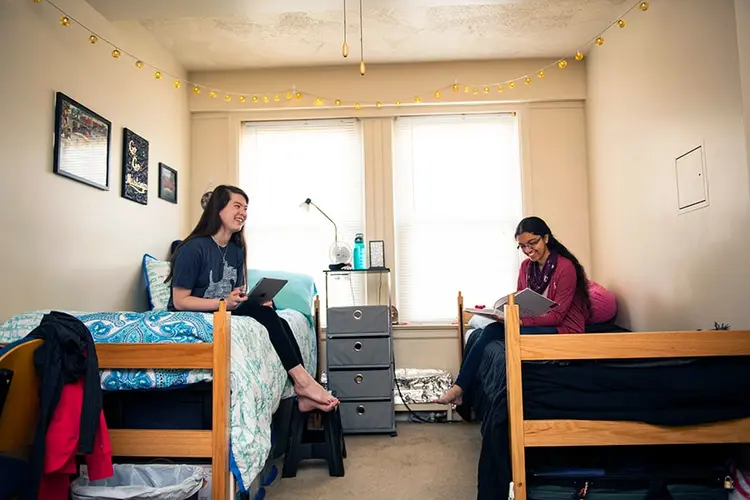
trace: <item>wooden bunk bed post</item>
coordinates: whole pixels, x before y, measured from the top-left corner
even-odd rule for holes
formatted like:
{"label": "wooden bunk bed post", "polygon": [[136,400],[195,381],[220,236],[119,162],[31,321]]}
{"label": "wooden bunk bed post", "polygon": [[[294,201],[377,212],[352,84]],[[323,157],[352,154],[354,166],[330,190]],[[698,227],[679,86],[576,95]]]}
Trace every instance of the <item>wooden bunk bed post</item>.
{"label": "wooden bunk bed post", "polygon": [[221,498],[232,498],[229,461],[230,444],[230,413],[231,381],[230,377],[231,357],[231,315],[226,309],[226,303],[222,299],[219,306],[219,310],[214,313],[213,348],[213,356],[212,371],[213,375],[212,422],[212,495],[214,499]]}
{"label": "wooden bunk bed post", "polygon": [[512,474],[512,486],[514,494],[514,500],[526,500],[525,465],[524,423],[523,416],[523,404],[520,339],[520,313],[512,293],[508,298],[504,313],[505,321],[506,367],[507,400]]}

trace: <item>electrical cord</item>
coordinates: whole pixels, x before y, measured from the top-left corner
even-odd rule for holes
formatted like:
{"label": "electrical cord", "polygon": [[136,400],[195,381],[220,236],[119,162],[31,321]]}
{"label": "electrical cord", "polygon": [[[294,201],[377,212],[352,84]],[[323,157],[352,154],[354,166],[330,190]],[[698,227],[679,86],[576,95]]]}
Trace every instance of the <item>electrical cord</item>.
{"label": "electrical cord", "polygon": [[401,391],[401,389],[396,376],[395,358],[392,352],[392,364],[393,376],[394,384],[398,392],[401,399],[401,403],[414,418],[423,423],[433,423],[425,419],[420,416],[410,408],[405,399]]}

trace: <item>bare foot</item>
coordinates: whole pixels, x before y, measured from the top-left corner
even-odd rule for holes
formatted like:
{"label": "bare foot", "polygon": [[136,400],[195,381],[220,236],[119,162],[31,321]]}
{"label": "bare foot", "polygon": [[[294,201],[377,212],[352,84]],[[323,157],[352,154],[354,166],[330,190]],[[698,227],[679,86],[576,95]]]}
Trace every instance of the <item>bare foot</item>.
{"label": "bare foot", "polygon": [[461,388],[457,385],[453,385],[444,395],[438,398],[437,402],[441,404],[453,404],[457,406],[462,405],[462,398],[463,392]]}
{"label": "bare foot", "polygon": [[330,403],[326,405],[319,403],[318,402],[303,396],[298,396],[298,407],[301,412],[308,412],[314,409],[318,409],[326,412],[330,412],[338,405],[338,401]]}
{"label": "bare foot", "polygon": [[327,405],[334,402],[338,404],[338,400],[327,391],[319,384],[312,377],[304,368],[299,365],[289,371],[294,383],[294,390],[297,395],[305,397],[324,405]]}

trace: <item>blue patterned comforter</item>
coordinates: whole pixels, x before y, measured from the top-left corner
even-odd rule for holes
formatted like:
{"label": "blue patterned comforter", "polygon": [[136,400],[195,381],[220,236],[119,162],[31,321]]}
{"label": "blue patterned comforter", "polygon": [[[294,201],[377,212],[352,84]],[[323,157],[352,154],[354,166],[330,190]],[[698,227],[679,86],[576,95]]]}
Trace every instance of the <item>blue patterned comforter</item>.
{"label": "blue patterned comforter", "polygon": [[[272,346],[266,328],[252,318],[233,316],[231,335],[231,391],[230,416],[232,460],[232,470],[243,492],[261,471],[271,449],[271,420],[281,400],[294,394],[289,378]],[[208,313],[152,311],[141,313],[130,312],[90,313],[65,311],[81,320],[89,328],[95,343],[184,343],[211,342],[213,338],[213,315]],[[211,380],[211,372],[207,370],[122,369],[101,371],[101,386],[106,390],[162,389]],[[306,369],[313,375],[316,370],[317,355],[315,334],[308,318],[295,310],[282,310],[277,313],[288,322],[300,347]],[[46,311],[32,311],[12,318],[0,326],[0,343],[9,343],[24,337],[39,325]]]}

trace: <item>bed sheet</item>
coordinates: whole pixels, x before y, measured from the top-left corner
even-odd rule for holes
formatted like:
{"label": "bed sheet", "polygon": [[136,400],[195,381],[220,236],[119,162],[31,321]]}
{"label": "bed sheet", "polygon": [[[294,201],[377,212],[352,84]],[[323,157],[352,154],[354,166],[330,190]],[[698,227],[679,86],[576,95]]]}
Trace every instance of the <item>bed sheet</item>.
{"label": "bed sheet", "polygon": [[[652,361],[641,360],[623,361],[523,362],[523,379],[524,418],[529,420],[548,419],[589,419],[648,422],[655,425],[674,426],[688,425],[750,417],[750,401],[745,397],[750,391],[750,357],[725,357]],[[483,355],[475,385],[466,392],[463,405],[456,410],[463,418],[472,419],[471,409],[481,423],[482,443],[478,472],[478,500],[496,498],[494,491],[507,490],[510,479],[508,420],[506,386],[505,344],[501,341],[489,343]],[[473,345],[470,337],[467,347]]]}
{"label": "bed sheet", "polygon": [[[294,395],[293,387],[271,343],[266,329],[253,318],[233,316],[231,338],[231,390],[230,415],[231,437],[231,468],[243,492],[261,471],[271,449],[271,425],[274,413],[283,399]],[[206,313],[154,311],[144,312],[89,313],[65,311],[81,320],[88,328],[96,343],[186,343],[211,342],[213,337],[212,314]],[[102,370],[102,388],[106,390],[165,389],[192,383],[211,380],[211,372],[206,370]],[[294,310],[281,310],[277,313],[288,322],[298,342],[306,369],[312,374],[316,372],[317,346],[314,330],[306,316]],[[8,343],[24,337],[36,327],[48,311],[35,311],[16,316],[0,326],[0,343]]]}

